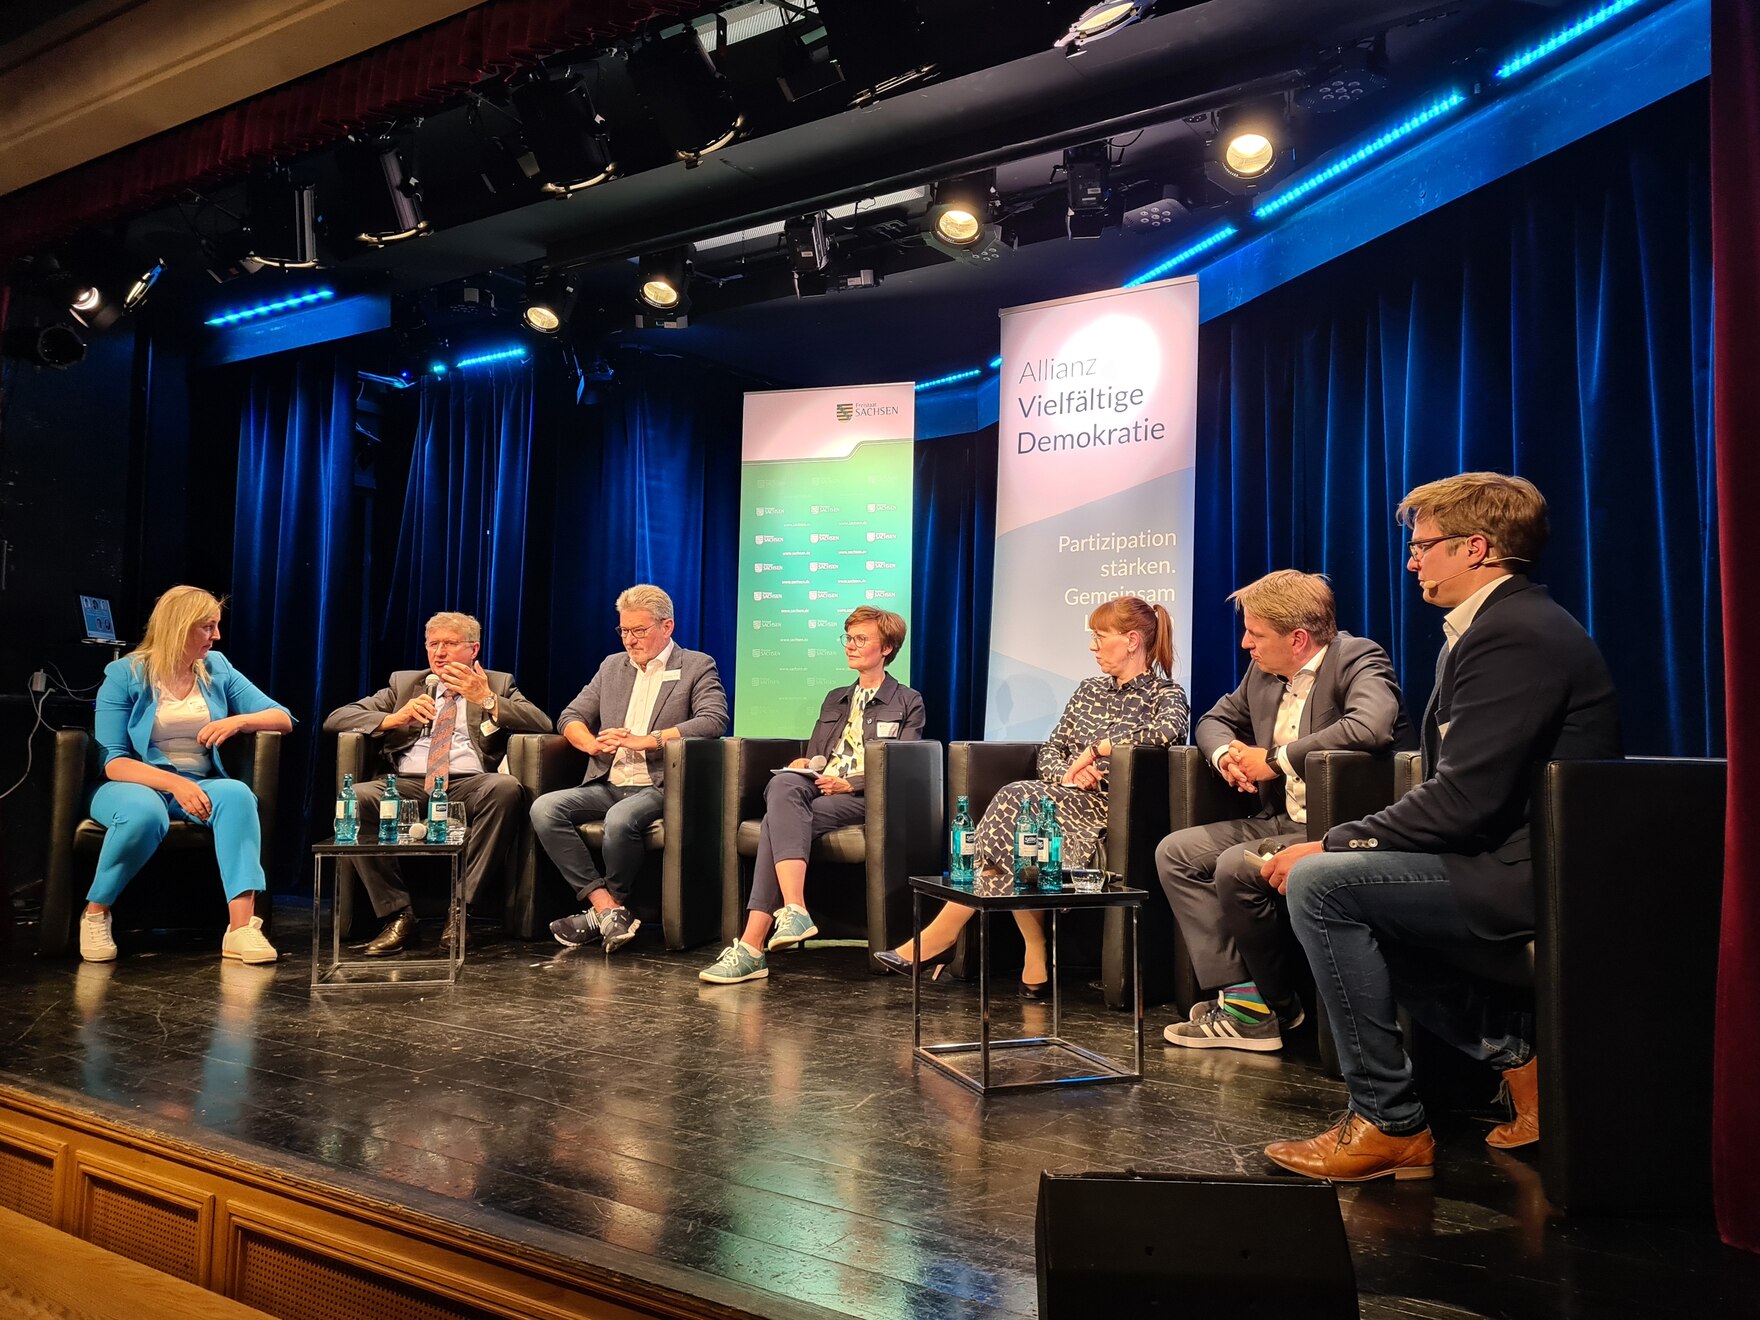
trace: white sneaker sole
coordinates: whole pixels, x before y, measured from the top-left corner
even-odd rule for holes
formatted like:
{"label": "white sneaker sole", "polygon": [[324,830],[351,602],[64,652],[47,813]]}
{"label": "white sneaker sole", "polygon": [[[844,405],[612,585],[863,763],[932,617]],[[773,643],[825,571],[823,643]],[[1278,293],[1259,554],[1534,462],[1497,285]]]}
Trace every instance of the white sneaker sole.
{"label": "white sneaker sole", "polygon": [[786,937],[777,937],[768,942],[766,946],[766,952],[782,950],[794,947],[820,934],[815,924],[802,933]]}
{"label": "white sneaker sole", "polygon": [[248,965],[265,965],[278,961],[279,956],[278,952],[271,952],[266,955],[259,953],[247,955],[223,949],[222,953],[223,959],[235,961]]}
{"label": "white sneaker sole", "polygon": [[639,919],[634,919],[625,933],[615,937],[604,937],[602,941],[607,954],[615,952],[633,939],[641,927],[642,923]]}
{"label": "white sneaker sole", "polygon": [[113,946],[106,951],[89,951],[82,947],[80,953],[83,961],[91,963],[107,963],[116,960],[119,951]]}
{"label": "white sneaker sole", "polygon": [[1188,1048],[1208,1049],[1217,1048],[1257,1052],[1275,1052],[1281,1050],[1282,1038],[1252,1038],[1217,1036],[1191,1036],[1176,1033],[1171,1027],[1164,1031],[1164,1039],[1168,1044]]}
{"label": "white sneaker sole", "polygon": [[757,969],[744,975],[736,976],[717,975],[706,970],[698,974],[700,980],[707,983],[716,984],[735,984],[760,979],[767,979],[770,970],[766,967]]}

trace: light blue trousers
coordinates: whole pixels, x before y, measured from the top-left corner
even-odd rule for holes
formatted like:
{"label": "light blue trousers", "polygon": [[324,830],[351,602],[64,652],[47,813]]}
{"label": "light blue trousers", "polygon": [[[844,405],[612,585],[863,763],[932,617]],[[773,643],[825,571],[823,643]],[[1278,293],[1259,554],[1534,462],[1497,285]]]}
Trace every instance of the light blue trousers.
{"label": "light blue trousers", "polygon": [[[154,853],[174,820],[203,825],[181,809],[172,796],[140,784],[110,781],[95,791],[88,814],[107,830],[88,901],[110,906]],[[211,821],[205,823],[213,830],[219,870],[227,900],[267,888],[261,861],[260,825],[257,800],[248,785],[232,779],[201,779],[196,781],[212,803]]]}

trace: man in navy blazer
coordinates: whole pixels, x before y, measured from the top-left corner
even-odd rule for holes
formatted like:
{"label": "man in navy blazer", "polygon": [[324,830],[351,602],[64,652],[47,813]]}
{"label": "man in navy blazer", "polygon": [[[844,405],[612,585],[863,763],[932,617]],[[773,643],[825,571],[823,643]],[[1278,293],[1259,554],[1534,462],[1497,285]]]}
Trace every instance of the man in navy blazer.
{"label": "man in navy blazer", "polygon": [[1340,1124],[1318,1137],[1269,1145],[1266,1156],[1290,1171],[1336,1181],[1431,1177],[1435,1150],[1395,1021],[1396,997],[1421,1024],[1472,1057],[1502,1069],[1515,1115],[1486,1138],[1500,1149],[1537,1141],[1537,1065],[1531,1043],[1531,1013],[1455,968],[1495,944],[1530,940],[1535,924],[1529,824],[1531,790],[1538,769],[1551,760],[1617,758],[1622,746],[1613,682],[1595,643],[1573,617],[1513,566],[1531,567],[1548,537],[1546,502],[1531,482],[1495,473],[1466,473],[1418,487],[1403,499],[1397,516],[1412,532],[1407,559],[1427,602],[1445,610],[1445,642],[1422,728],[1423,781],[1385,810],[1331,829],[1323,842],[1287,848],[1265,868],[1274,885],[1287,889],[1293,925],[1313,965],[1329,1013],[1349,1094],[1349,1110]]}
{"label": "man in navy blazer", "polygon": [[[537,840],[584,905],[582,911],[550,924],[551,933],[567,947],[600,941],[608,953],[632,939],[641,924],[625,906],[646,852],[645,832],[663,812],[664,743],[681,738],[723,736],[728,724],[727,702],[714,659],[673,643],[674,613],[671,597],[657,586],[642,583],[623,592],[616,601],[623,650],[608,657],[588,684],[558,718],[558,730],[569,743],[592,758],[582,785],[541,795],[532,805],[531,818]],[[604,821],[604,874],[599,870],[578,828],[595,819]]]}
{"label": "man in navy blazer", "polygon": [[1191,826],[1166,836],[1156,851],[1157,872],[1185,942],[1199,986],[1215,994],[1163,1033],[1169,1045],[1273,1052],[1282,1046],[1282,1033],[1304,1021],[1276,896],[1262,874],[1262,855],[1307,839],[1306,757],[1324,749],[1381,752],[1408,749],[1416,744],[1389,658],[1381,645],[1337,630],[1334,595],[1324,576],[1280,569],[1232,593],[1243,620],[1242,647],[1253,661],[1238,687],[1218,701],[1196,726],[1194,741],[1217,773],[1240,791],[1259,794],[1262,809],[1250,817]]}

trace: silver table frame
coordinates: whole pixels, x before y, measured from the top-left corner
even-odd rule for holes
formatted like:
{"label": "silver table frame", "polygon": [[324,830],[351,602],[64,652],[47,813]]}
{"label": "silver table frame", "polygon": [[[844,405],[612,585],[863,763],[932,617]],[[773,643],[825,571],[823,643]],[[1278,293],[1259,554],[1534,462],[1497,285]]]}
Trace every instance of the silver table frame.
{"label": "silver table frame", "polygon": [[[1044,1089],[1068,1085],[1137,1082],[1143,1078],[1144,1009],[1139,962],[1139,912],[1147,891],[1117,887],[1084,893],[1068,888],[1049,890],[1023,886],[1006,893],[984,894],[950,884],[945,876],[912,876],[909,880],[913,898],[912,1043],[913,1060],[921,1060],[979,1094]],[[1133,1007],[1133,1065],[1132,1069],[1064,1039],[1061,1034],[1061,995],[1057,967],[1057,931],[1059,910],[1114,907],[1129,907],[1129,962]],[[978,1041],[923,1044],[921,1017],[922,906],[925,895],[976,908],[980,1028]],[[988,922],[993,911],[1048,910],[1050,914],[1051,1035],[993,1040],[991,1034]],[[1066,1053],[1088,1065],[1090,1070],[1060,1077],[1020,1082],[992,1082],[991,1051],[1045,1047]],[[951,1062],[951,1056],[975,1052],[980,1056],[977,1077]]]}
{"label": "silver table frame", "polygon": [[322,990],[391,985],[449,985],[457,983],[462,970],[466,943],[462,930],[449,955],[443,958],[345,958],[334,898],[331,908],[329,962],[324,962],[322,904],[326,869],[335,876],[340,859],[363,856],[440,856],[448,859],[450,870],[450,906],[464,912],[463,842],[439,844],[413,840],[383,845],[375,840],[352,843],[320,842],[312,846],[314,873],[312,936],[312,989]]}

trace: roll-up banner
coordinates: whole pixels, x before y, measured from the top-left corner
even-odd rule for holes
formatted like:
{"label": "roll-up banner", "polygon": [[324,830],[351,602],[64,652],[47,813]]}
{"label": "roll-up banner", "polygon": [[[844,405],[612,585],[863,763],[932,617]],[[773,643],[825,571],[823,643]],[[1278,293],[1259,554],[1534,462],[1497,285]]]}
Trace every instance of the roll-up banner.
{"label": "roll-up banner", "polygon": [[1127,594],[1167,606],[1173,622],[1176,679],[1189,690],[1198,305],[1195,277],[1002,310],[997,529],[985,737],[994,740],[1040,740],[1048,734],[1079,680],[1099,671],[1088,648],[1087,617],[1098,603]]}
{"label": "roll-up banner", "polygon": [[[911,620],[914,384],[906,383],[747,393],[743,422],[739,643],[735,684],[735,733],[744,736],[808,737],[824,695],[832,687],[854,681],[840,641],[845,617],[861,604],[892,610]],[[909,683],[907,651],[894,659],[889,670],[901,683]]]}

